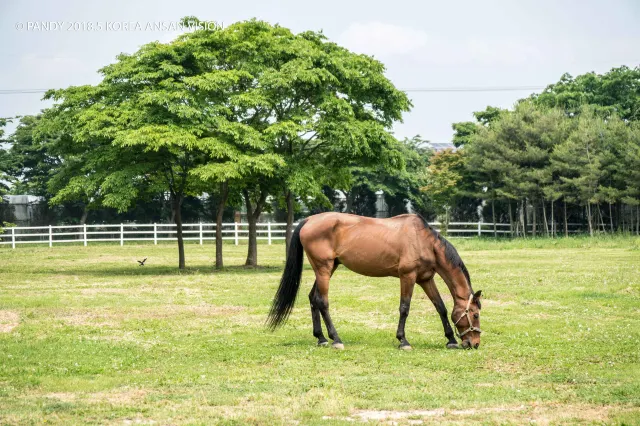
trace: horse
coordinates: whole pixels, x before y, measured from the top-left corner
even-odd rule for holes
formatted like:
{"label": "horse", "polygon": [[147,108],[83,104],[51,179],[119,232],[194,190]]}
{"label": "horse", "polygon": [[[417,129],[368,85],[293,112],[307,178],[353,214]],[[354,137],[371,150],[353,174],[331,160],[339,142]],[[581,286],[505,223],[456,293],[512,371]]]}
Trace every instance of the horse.
{"label": "horse", "polygon": [[[414,287],[416,283],[423,289],[434,305],[442,321],[448,348],[478,348],[480,344],[480,328],[481,290],[474,293],[468,271],[453,245],[432,228],[421,215],[407,214],[385,219],[372,218],[343,213],[329,212],[311,216],[299,222],[292,235],[284,271],[267,319],[267,325],[273,330],[284,323],[293,309],[301,281],[304,250],[315,274],[315,282],[309,294],[314,336],[321,347],[329,344],[323,334],[320,317],[324,322],[334,349],[344,349],[344,345],[337,332],[329,313],[329,281],[340,264],[354,272],[369,277],[396,277],[400,279],[400,316],[396,336],[400,343],[399,348],[406,350],[412,349],[405,335],[405,325],[409,312]],[[436,273],[441,277],[448,287],[454,302],[451,318],[462,342],[459,346],[447,317],[447,310],[435,284],[434,277]]]}

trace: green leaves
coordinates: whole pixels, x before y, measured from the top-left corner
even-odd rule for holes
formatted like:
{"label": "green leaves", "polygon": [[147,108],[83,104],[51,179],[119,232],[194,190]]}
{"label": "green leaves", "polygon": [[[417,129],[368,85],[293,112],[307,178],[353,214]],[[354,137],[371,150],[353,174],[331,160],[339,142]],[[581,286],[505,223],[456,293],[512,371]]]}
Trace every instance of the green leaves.
{"label": "green leaves", "polygon": [[592,105],[596,114],[606,116],[614,114],[625,120],[640,120],[640,67],[632,68],[621,66],[601,75],[593,72],[587,73],[574,78],[568,74],[564,74],[558,83],[550,85],[540,94],[533,97],[536,102],[547,107],[560,107],[569,114],[579,114],[583,105]]}
{"label": "green leaves", "polygon": [[[252,19],[226,27],[188,32],[167,44],[155,42],[142,46],[136,53],[119,55],[116,62],[101,69],[102,81],[95,86],[74,87],[48,92],[46,97],[55,101],[55,106],[45,112],[36,132],[39,141],[52,140],[64,135],[55,148],[62,162],[48,185],[55,195],[53,203],[79,198],[87,205],[103,205],[123,211],[131,207],[136,199],[155,192],[169,193],[175,214],[185,194],[199,195],[224,185],[244,194],[248,208],[253,203],[252,218],[260,213],[268,194],[326,202],[323,186],[334,184],[348,184],[348,167],[353,165],[403,173],[405,162],[398,143],[390,132],[391,126],[411,105],[405,94],[397,90],[384,75],[384,66],[373,58],[354,54],[330,42],[321,33],[307,32],[298,35],[285,28]],[[198,19],[184,18],[197,24]]]}

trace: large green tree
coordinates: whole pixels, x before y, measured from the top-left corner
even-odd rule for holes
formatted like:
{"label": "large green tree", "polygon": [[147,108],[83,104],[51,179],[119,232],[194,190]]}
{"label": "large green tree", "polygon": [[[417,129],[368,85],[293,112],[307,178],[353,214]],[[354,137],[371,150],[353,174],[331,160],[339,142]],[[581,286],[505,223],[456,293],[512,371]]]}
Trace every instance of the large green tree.
{"label": "large green tree", "polygon": [[[249,226],[248,266],[256,263],[256,223],[267,202],[268,195],[280,195],[284,199],[287,210],[287,242],[290,238],[296,200],[319,199],[326,201],[322,188],[344,176],[345,159],[374,163],[386,162],[400,168],[397,152],[397,142],[388,130],[394,121],[399,120],[410,104],[405,94],[397,90],[384,75],[384,66],[373,58],[355,54],[327,40],[322,34],[309,31],[296,34],[285,28],[256,20],[236,23],[213,31],[196,31],[180,38],[183,42],[196,45],[203,51],[198,58],[216,66],[205,75],[190,79],[199,90],[218,90],[222,79],[232,75],[240,79],[237,88],[221,105],[226,105],[228,123],[247,133],[254,142],[243,147],[242,153],[271,155],[282,162],[272,175],[266,176],[262,169],[250,170],[242,176],[231,176],[220,181],[221,172],[208,173],[207,178],[218,179],[220,199],[224,199],[225,185],[233,185],[233,181],[242,183]],[[206,164],[202,170],[221,166]],[[204,177],[199,168],[196,173]]]}
{"label": "large green tree", "polygon": [[239,119],[256,130],[267,144],[265,152],[273,153],[284,160],[284,167],[279,167],[272,183],[252,188],[257,191],[248,214],[250,229],[250,253],[254,250],[253,235],[255,212],[263,210],[266,197],[261,191],[268,190],[280,192],[287,210],[287,245],[290,239],[296,200],[317,199],[327,200],[322,190],[325,185],[338,184],[348,160],[371,164],[387,163],[391,167],[402,168],[397,142],[389,131],[393,123],[401,119],[401,114],[411,107],[406,95],[397,89],[384,75],[385,69],[382,63],[369,56],[356,54],[329,41],[320,33],[309,31],[296,34],[288,29],[261,21],[252,20],[234,24],[217,32],[199,31],[190,36],[220,60],[228,71],[241,72],[246,81],[243,87],[242,101],[250,107],[250,111],[241,104]]}
{"label": "large green tree", "polygon": [[[129,208],[144,191],[169,193],[177,230],[179,268],[185,268],[185,259],[182,226],[182,203],[186,195],[201,193],[203,176],[217,182],[215,170],[222,163],[252,157],[242,165],[253,170],[272,170],[283,163],[277,156],[266,152],[266,141],[262,134],[246,122],[253,119],[265,121],[261,99],[243,96],[247,85],[251,85],[251,79],[244,70],[226,68],[225,62],[219,63],[208,47],[194,39],[193,34],[187,34],[168,44],[150,43],[133,54],[120,54],[117,62],[101,69],[103,80],[97,86],[84,86],[48,92],[47,97],[58,102],[43,118],[42,133],[58,130],[73,137],[63,153],[68,160],[75,160],[77,170],[61,180],[63,184],[55,198],[78,197],[81,190],[89,190],[100,198],[100,203],[123,211]],[[244,114],[243,121],[237,118]]]}

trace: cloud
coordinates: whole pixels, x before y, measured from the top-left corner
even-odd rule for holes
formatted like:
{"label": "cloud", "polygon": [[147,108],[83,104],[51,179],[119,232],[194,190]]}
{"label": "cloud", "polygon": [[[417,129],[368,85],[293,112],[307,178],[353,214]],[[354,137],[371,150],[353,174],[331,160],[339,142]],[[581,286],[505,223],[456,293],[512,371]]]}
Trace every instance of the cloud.
{"label": "cloud", "polygon": [[342,33],[339,37],[339,43],[344,46],[356,52],[378,56],[405,55],[420,49],[427,44],[428,39],[428,35],[423,31],[412,28],[383,23],[376,21],[364,23],[352,23],[347,30]]}

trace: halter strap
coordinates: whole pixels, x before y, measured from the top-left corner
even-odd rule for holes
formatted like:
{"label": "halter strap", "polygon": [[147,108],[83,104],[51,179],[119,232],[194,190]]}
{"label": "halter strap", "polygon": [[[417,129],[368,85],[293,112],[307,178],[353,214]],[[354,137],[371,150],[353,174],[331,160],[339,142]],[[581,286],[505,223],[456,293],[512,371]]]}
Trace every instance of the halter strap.
{"label": "halter strap", "polygon": [[462,339],[463,336],[469,332],[475,331],[479,333],[483,332],[478,328],[473,326],[469,310],[474,295],[472,293],[469,298],[464,312],[460,317],[454,324],[455,327],[460,321],[460,320],[466,316],[468,320],[469,324],[469,328],[464,331],[461,333],[456,332],[457,336]]}

